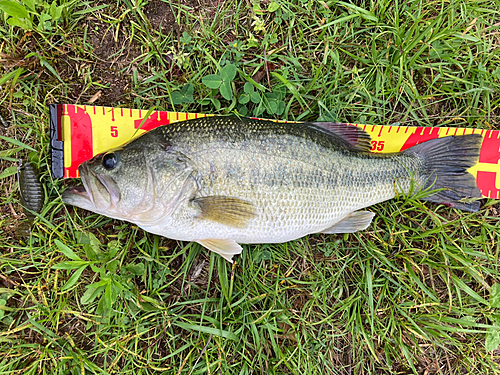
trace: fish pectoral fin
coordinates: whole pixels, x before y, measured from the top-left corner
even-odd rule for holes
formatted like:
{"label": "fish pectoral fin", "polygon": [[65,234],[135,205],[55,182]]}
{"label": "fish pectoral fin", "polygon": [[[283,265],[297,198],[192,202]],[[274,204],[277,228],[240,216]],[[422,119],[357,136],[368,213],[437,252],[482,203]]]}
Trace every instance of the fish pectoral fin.
{"label": "fish pectoral fin", "polygon": [[250,220],[256,216],[256,211],[254,205],[247,201],[235,197],[219,196],[210,196],[197,198],[192,201],[201,209],[201,213],[198,218],[216,222],[232,227],[239,228],[243,228],[247,226]]}
{"label": "fish pectoral fin", "polygon": [[208,249],[220,255],[224,258],[231,263],[233,263],[232,259],[234,255],[239,255],[242,251],[242,247],[237,243],[233,240],[217,239],[207,239],[203,240],[197,240],[196,242]]}
{"label": "fish pectoral fin", "polygon": [[367,211],[356,211],[349,214],[340,221],[331,227],[324,230],[320,233],[353,233],[362,230],[366,229],[370,224],[375,214],[371,212]]}

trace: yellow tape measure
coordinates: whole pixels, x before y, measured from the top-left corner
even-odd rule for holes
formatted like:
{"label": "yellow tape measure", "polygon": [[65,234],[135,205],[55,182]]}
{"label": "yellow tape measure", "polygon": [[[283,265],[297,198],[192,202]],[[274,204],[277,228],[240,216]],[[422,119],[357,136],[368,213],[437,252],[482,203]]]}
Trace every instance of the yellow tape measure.
{"label": "yellow tape measure", "polygon": [[[157,111],[63,104],[50,105],[51,123],[52,170],[54,178],[78,178],[78,165],[98,154],[120,146],[156,127],[199,117],[212,116],[206,114]],[[483,136],[483,142],[478,163],[468,171],[476,177],[478,187],[485,197],[500,199],[500,135],[500,131],[463,128],[412,127],[404,126],[351,124],[361,128],[371,135],[372,152],[397,152],[434,138],[477,133]]]}

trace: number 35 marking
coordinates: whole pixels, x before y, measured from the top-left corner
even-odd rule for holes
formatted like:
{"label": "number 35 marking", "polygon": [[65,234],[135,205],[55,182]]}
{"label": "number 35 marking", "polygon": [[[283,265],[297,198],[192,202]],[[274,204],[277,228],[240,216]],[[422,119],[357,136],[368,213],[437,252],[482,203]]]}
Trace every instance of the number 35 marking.
{"label": "number 35 marking", "polygon": [[385,141],[371,141],[371,151],[382,151],[384,148]]}
{"label": "number 35 marking", "polygon": [[118,131],[117,126],[111,126],[111,136],[114,137],[118,137]]}

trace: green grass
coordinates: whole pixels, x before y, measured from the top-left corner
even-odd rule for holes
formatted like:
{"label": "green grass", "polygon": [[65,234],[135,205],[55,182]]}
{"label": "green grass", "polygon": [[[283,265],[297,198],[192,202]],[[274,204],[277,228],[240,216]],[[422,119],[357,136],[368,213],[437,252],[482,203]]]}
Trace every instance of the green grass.
{"label": "green grass", "polygon": [[[65,2],[59,15],[41,0],[30,14],[33,31],[7,24],[5,13],[0,15],[0,111],[10,126],[0,128],[0,135],[18,140],[18,145],[0,139],[0,171],[12,166],[18,157],[29,157],[40,169],[47,198],[29,239],[19,243],[13,232],[23,219],[15,176],[0,178],[0,374],[278,374],[499,374],[500,342],[499,203],[486,200],[480,212],[471,214],[405,197],[374,206],[375,222],[367,231],[346,235],[313,235],[287,244],[246,246],[233,266],[196,244],[180,243],[142,232],[137,227],[62,205],[60,194],[70,182],[50,178],[48,103],[86,103],[101,89],[96,105],[227,114],[236,111],[289,120],[331,119],[358,123],[433,126],[462,126],[498,130],[500,79],[500,1],[360,1],[354,2],[274,1],[248,7],[257,2],[207,0],[165,3],[126,2],[98,3],[76,0]],[[203,84],[203,77],[219,73],[224,66],[236,65],[237,75],[231,82],[232,101]],[[261,101],[241,103],[251,82]],[[42,12],[51,18],[40,24]]]}

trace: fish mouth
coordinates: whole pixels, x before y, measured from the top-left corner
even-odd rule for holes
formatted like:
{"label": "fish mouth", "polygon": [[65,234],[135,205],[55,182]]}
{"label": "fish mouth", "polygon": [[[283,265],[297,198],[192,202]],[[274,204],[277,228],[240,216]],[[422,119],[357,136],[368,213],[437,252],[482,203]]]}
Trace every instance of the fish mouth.
{"label": "fish mouth", "polygon": [[80,185],[81,186],[76,186],[70,187],[64,192],[66,192],[70,194],[77,194],[82,196],[85,198],[90,200],[90,196],[86,190],[84,186]]}
{"label": "fish mouth", "polygon": [[91,211],[95,211],[95,206],[91,198],[91,195],[86,191],[85,187],[80,185],[81,186],[76,186],[70,187],[62,193],[62,199],[64,203],[82,208]]}
{"label": "fish mouth", "polygon": [[116,206],[120,198],[120,194],[118,189],[112,178],[108,176],[102,176],[89,169],[85,162],[78,167],[83,185],[71,187],[64,191],[62,197],[64,203],[72,205],[95,212],[107,210],[113,205]]}

